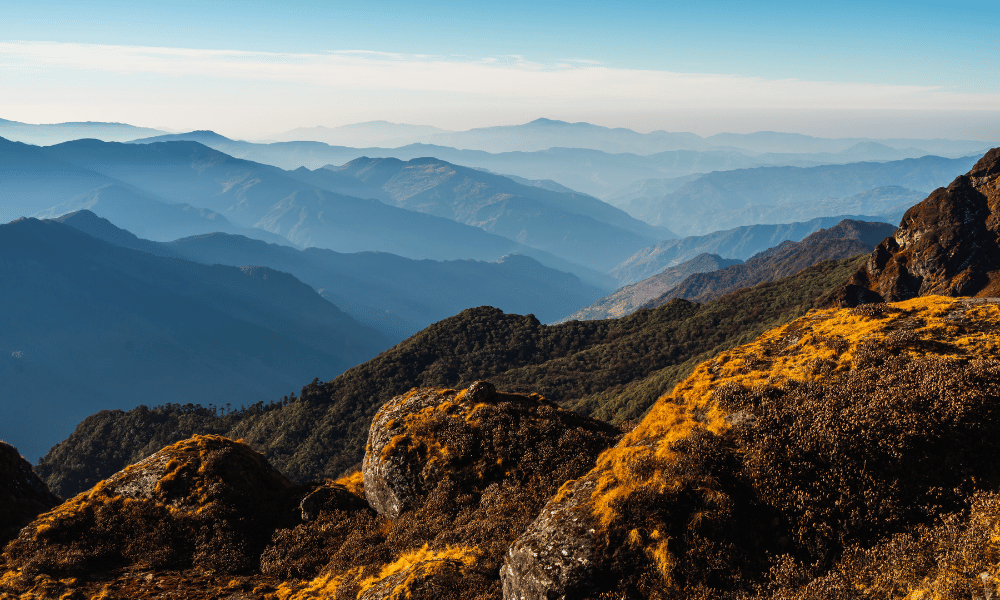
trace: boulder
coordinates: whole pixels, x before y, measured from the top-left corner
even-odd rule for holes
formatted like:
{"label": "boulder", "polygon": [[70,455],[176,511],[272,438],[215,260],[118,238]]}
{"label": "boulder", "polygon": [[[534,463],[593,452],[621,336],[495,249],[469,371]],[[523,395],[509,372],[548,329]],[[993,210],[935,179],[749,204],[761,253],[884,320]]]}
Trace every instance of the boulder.
{"label": "boulder", "polygon": [[135,565],[164,568],[187,568],[194,566],[225,572],[239,572],[257,566],[259,556],[275,527],[297,504],[294,485],[272,468],[261,455],[242,443],[211,434],[178,442],[123,470],[33,521],[7,548],[9,566],[27,571],[58,575],[77,575]]}

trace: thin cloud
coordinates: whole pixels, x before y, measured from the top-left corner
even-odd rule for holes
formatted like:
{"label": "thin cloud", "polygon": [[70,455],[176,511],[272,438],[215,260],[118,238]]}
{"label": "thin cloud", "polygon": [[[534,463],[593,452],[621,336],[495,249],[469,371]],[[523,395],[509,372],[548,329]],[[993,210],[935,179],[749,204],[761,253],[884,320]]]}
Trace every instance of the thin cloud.
{"label": "thin cloud", "polygon": [[677,72],[615,68],[581,59],[544,64],[515,55],[476,58],[404,54],[362,50],[343,50],[324,53],[284,53],[41,42],[0,42],[0,69],[12,74],[24,69],[89,71],[122,74],[156,75],[173,78],[283,82],[351,91],[384,90],[474,98],[485,97],[530,102],[569,102],[630,110],[683,109],[846,109],[991,110],[1000,105],[1000,94],[954,93],[940,87],[827,82],[792,79],[773,80],[743,75]]}

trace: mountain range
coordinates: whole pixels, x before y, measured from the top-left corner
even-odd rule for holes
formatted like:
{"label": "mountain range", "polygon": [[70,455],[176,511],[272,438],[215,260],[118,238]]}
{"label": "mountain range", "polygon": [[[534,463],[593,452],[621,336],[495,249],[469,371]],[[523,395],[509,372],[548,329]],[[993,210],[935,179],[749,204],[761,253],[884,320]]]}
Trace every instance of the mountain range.
{"label": "mountain range", "polygon": [[[680,298],[615,319],[544,325],[537,319],[480,306],[449,317],[325,383],[315,379],[298,394],[232,411],[175,403],[93,413],[32,469],[8,444],[0,444],[0,492],[11,509],[0,513],[0,594],[16,597],[258,597],[270,600],[613,598],[710,598],[722,600],[992,598],[1000,591],[1000,472],[993,457],[1000,451],[1000,303],[996,298],[1000,269],[1000,149],[994,149],[958,178],[906,211],[899,225],[868,254],[817,263],[788,277],[768,281],[830,252],[870,246],[889,228],[875,223],[844,222],[801,243],[785,243],[740,265],[689,276],[682,286],[712,299],[701,304]],[[93,281],[119,297],[166,276],[174,303],[205,287],[158,269],[151,261],[182,262],[100,242],[62,223],[27,219],[4,226],[15,232],[3,254],[14,277],[38,286]],[[219,273],[225,289],[246,288],[240,274],[277,284],[278,292],[305,288],[316,316],[328,305],[303,283],[270,270],[194,265],[185,274]],[[35,292],[17,300],[16,326],[31,327],[24,315],[48,298]],[[48,277],[43,264],[72,252],[71,270]],[[272,307],[296,302],[266,286],[253,292]],[[117,258],[118,279],[86,245]],[[71,327],[89,321],[70,311],[87,303],[75,297],[66,321]]]}
{"label": "mountain range", "polygon": [[[405,161],[430,156],[453,163],[534,180],[552,180],[571,189],[608,200],[627,193],[628,187],[647,179],[677,178],[699,173],[771,166],[811,167],[832,164],[847,164],[869,161],[882,162],[921,157],[932,153],[920,151],[900,153],[885,145],[859,142],[859,147],[835,153],[755,153],[736,148],[674,149],[648,154],[637,152],[610,152],[589,147],[557,146],[529,151],[488,152],[474,149],[460,149],[437,143],[415,143],[395,148],[331,146],[317,141],[299,141],[260,143],[232,140],[210,131],[197,131],[181,134],[170,134],[137,140],[137,144],[167,141],[196,141],[230,155],[291,170],[303,166],[312,169],[328,165],[342,165],[358,157],[395,158]],[[938,154],[950,157],[979,156],[988,145],[974,142],[945,145]],[[955,152],[962,148],[968,148],[967,152]],[[905,185],[892,180],[891,185]]]}
{"label": "mountain range", "polygon": [[0,350],[4,400],[0,405],[0,435],[29,456],[40,456],[69,433],[81,419],[97,410],[163,403],[242,406],[281,397],[315,377],[327,379],[374,356],[392,344],[385,335],[356,321],[289,274],[264,267],[206,265],[153,255],[104,242],[63,223],[26,218],[0,226],[0,289],[4,298],[3,329]]}
{"label": "mountain range", "polygon": [[656,131],[643,134],[626,128],[610,128],[583,122],[572,123],[553,119],[540,118],[524,124],[476,128],[466,131],[446,131],[432,127],[398,124],[376,121],[331,128],[300,128],[272,137],[279,141],[318,141],[334,145],[364,147],[378,145],[393,148],[415,143],[422,143],[495,153],[514,152],[535,152],[557,147],[594,149],[613,154],[628,153],[644,156],[661,152],[683,150],[736,150],[746,153],[820,154],[859,153],[879,149],[893,160],[930,154],[955,157],[984,152],[990,143],[981,141],[956,141],[940,139],[920,139],[822,138],[793,133],[763,132],[744,134],[724,133],[703,137],[692,133]]}
{"label": "mountain range", "polygon": [[747,260],[758,253],[774,247],[786,241],[799,241],[820,229],[832,227],[848,216],[814,218],[810,221],[775,225],[754,225],[713,232],[707,235],[691,236],[676,240],[668,240],[643,249],[616,266],[610,273],[622,286],[631,285],[650,278],[666,269],[686,262],[703,253],[716,254],[727,259]]}
{"label": "mountain range", "polygon": [[700,235],[738,225],[775,219],[785,222],[799,215],[806,215],[810,218],[832,214],[852,214],[848,209],[861,208],[860,214],[902,213],[930,191],[947,184],[956,174],[969,170],[978,157],[951,159],[927,156],[922,158],[880,163],[869,162],[801,168],[791,167],[771,167],[713,172],[688,182],[663,196],[634,198],[621,206],[631,214],[649,223],[666,225],[685,235]]}
{"label": "mountain range", "polygon": [[895,232],[897,228],[884,223],[872,223],[845,219],[833,227],[816,231],[799,242],[787,241],[753,256],[745,262],[716,270],[693,273],[675,286],[642,303],[640,308],[652,308],[664,305],[674,298],[683,298],[697,302],[707,302],[735,291],[790,276],[822,261],[845,259],[869,253],[879,244]]}
{"label": "mountain range", "polygon": [[288,273],[317,290],[319,294],[360,322],[377,329],[395,343],[438,321],[473,306],[492,305],[509,312],[530,313],[545,321],[550,321],[592,301],[603,293],[600,289],[583,284],[575,276],[548,268],[528,256],[508,255],[494,262],[467,260],[442,261],[414,260],[383,252],[342,253],[320,248],[297,249],[224,233],[202,234],[164,243],[142,239],[85,210],[58,217],[58,221],[112,244],[157,255],[202,263],[236,266],[257,265]]}

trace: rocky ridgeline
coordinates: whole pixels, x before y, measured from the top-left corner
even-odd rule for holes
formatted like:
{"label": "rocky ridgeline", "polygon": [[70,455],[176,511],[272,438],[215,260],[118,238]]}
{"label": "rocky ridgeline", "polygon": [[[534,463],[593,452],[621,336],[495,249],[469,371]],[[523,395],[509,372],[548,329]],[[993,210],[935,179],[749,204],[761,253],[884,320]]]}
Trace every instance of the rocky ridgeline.
{"label": "rocky ridgeline", "polygon": [[895,234],[878,245],[865,265],[834,294],[833,301],[842,306],[855,306],[862,303],[899,301],[919,296],[934,294],[952,296],[1000,296],[1000,148],[989,151],[966,175],[959,176],[948,187],[935,190],[929,197],[906,212]]}

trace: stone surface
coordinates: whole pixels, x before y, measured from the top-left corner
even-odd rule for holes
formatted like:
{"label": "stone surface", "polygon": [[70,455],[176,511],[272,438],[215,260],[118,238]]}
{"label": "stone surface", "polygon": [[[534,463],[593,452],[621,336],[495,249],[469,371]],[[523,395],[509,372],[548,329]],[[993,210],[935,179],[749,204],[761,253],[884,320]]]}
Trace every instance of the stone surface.
{"label": "stone surface", "polygon": [[72,575],[110,570],[131,565],[165,568],[199,567],[226,572],[238,572],[254,567],[273,530],[286,515],[298,519],[292,508],[297,504],[296,487],[269,465],[263,457],[244,444],[215,435],[195,437],[170,446],[116,474],[31,522],[7,548],[9,564],[24,571]]}
{"label": "stone surface", "polygon": [[595,590],[592,582],[596,543],[596,525],[588,504],[594,488],[593,478],[589,476],[566,484],[556,497],[548,502],[534,522],[510,548],[501,569],[504,600],[562,600],[576,598]]}
{"label": "stone surface", "polygon": [[830,303],[842,307],[874,302],[894,302],[927,295],[964,296],[1000,296],[1000,163],[1000,148],[989,151],[966,175],[959,176],[946,188],[938,188],[926,199],[907,211],[894,235],[880,243],[871,254],[867,263],[831,296]]}

